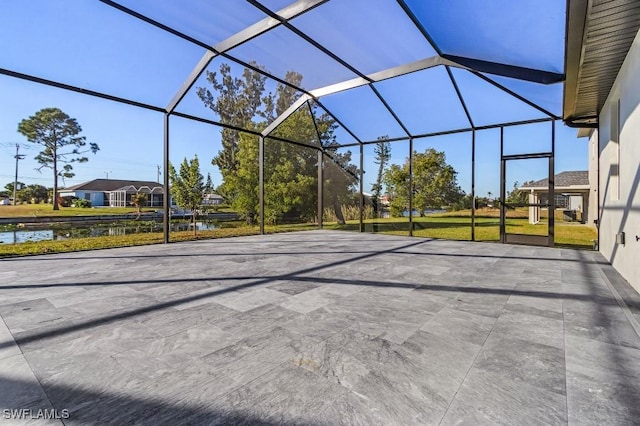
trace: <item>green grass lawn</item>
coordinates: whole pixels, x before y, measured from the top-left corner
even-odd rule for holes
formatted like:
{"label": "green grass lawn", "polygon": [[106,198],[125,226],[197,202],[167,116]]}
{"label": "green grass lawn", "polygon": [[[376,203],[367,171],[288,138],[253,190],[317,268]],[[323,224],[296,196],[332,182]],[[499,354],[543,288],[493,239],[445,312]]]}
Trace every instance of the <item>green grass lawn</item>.
{"label": "green grass lawn", "polygon": [[[59,217],[78,216],[117,215],[137,214],[137,209],[134,207],[102,207],[88,208],[62,207],[58,210],[54,212],[52,204],[26,204],[14,206],[13,205],[5,206],[0,206],[0,217],[4,218],[17,217],[28,217],[51,216]],[[152,208],[143,208],[141,212],[145,213],[161,211],[163,207],[156,207]],[[233,212],[227,207],[223,207],[217,212],[226,213]],[[208,211],[213,212],[213,210]]]}
{"label": "green grass lawn", "polygon": [[[471,219],[469,211],[461,211],[413,218],[414,226],[413,236],[457,240],[471,240]],[[556,245],[579,248],[592,248],[592,241],[598,237],[595,228],[577,223],[564,223],[556,216],[556,222],[554,228]],[[408,235],[409,229],[409,218],[386,218],[384,219],[366,219],[364,225],[366,232],[378,232],[397,235]],[[499,241],[500,237],[499,232],[500,219],[493,211],[486,215],[480,212],[475,221],[475,241]],[[507,233],[535,235],[547,235],[547,221],[544,217],[540,224],[533,225],[528,223],[527,217],[520,212],[512,212],[507,219]],[[333,223],[324,224],[324,228],[358,231],[359,227],[358,221],[350,221],[345,225],[340,225]]]}
{"label": "green grass lawn", "polygon": [[[29,242],[17,244],[0,244],[0,257],[53,253],[163,243],[163,236],[162,232],[129,235],[93,237],[51,241]],[[471,220],[469,212],[462,211],[414,218],[414,230],[413,235],[419,237],[458,240],[471,240]],[[590,249],[596,236],[595,228],[577,223],[566,223],[556,219],[555,232],[555,243],[559,246]],[[476,241],[499,241],[499,219],[495,211],[480,211],[476,218],[475,237]],[[385,219],[365,219],[365,231],[408,236],[409,226],[408,218],[389,218]],[[547,223],[545,218],[540,224],[530,225],[524,213],[516,211],[511,213],[507,220],[507,232],[534,235],[547,235]],[[259,226],[248,226],[237,221],[235,227],[223,227],[218,229],[198,232],[197,239],[208,239],[259,234]],[[265,232],[270,233],[309,230],[318,228],[315,224],[304,223],[284,225],[265,226]],[[344,225],[329,223],[322,224],[325,229],[359,231],[359,221],[349,221]],[[195,239],[191,231],[170,233],[170,241],[186,241]],[[63,208],[60,212],[70,213],[79,211],[84,212],[103,209],[81,209]],[[120,209],[117,214],[122,214],[123,210],[135,211],[135,209]],[[19,208],[28,206],[15,206]]]}
{"label": "green grass lawn", "polygon": [[[163,232],[143,233],[119,236],[106,236],[32,242],[28,242],[16,244],[0,244],[0,257],[6,257],[67,252],[142,245],[159,244],[163,242]],[[198,232],[195,238],[192,231],[170,232],[170,242],[198,240],[253,235],[259,234],[259,226],[252,226],[243,225],[233,228],[223,228]],[[265,233],[272,233],[298,231],[317,229],[317,224],[293,224],[290,225],[265,226]]]}
{"label": "green grass lawn", "polygon": [[[54,212],[52,204],[26,204],[24,205],[18,205],[0,206],[0,217],[19,217],[60,216],[64,217],[71,216],[106,215],[136,214],[138,210],[134,207],[111,207],[89,208],[62,207]],[[155,208],[143,208],[142,212],[153,212],[159,209]]]}

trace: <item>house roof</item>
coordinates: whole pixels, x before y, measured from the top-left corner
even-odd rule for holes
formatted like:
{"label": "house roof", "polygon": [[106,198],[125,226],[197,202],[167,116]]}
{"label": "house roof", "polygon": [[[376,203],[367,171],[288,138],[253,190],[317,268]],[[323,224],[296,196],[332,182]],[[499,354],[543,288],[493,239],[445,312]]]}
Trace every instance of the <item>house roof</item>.
{"label": "house roof", "polygon": [[204,197],[208,199],[223,199],[223,197],[218,194],[214,193],[208,193],[210,194],[205,194]]}
{"label": "house roof", "polygon": [[569,4],[566,46],[566,80],[564,92],[564,104],[563,119],[574,124],[584,123],[586,127],[594,124],[612,87],[616,77],[640,28],[640,3],[636,0],[571,0]]}
{"label": "house roof", "polygon": [[[589,186],[588,171],[566,171],[555,175],[555,179],[554,184],[556,189],[561,188],[565,188],[579,186]],[[547,179],[545,178],[537,181],[523,184],[521,188],[526,188],[547,187]]]}
{"label": "house roof", "polygon": [[114,191],[125,187],[132,186],[139,188],[143,186],[146,186],[150,188],[159,187],[164,187],[160,183],[149,181],[122,180],[114,179],[95,179],[90,181],[86,182],[66,188],[60,190],[60,192],[85,191],[96,191],[101,192]]}

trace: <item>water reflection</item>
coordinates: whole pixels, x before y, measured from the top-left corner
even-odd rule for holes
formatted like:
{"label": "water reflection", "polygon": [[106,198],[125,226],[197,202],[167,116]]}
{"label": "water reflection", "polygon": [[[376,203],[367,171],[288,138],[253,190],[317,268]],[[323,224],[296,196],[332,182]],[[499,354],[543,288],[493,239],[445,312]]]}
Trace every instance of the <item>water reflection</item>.
{"label": "water reflection", "polygon": [[[427,209],[421,213],[425,216],[433,214],[435,214],[444,213],[448,211],[444,209]],[[389,210],[383,208],[381,217],[384,218],[389,218],[391,217],[390,212]],[[414,208],[413,213],[413,217],[420,217],[420,211]],[[408,209],[405,209],[402,214],[403,217],[409,217],[409,213]]]}
{"label": "water reflection", "polygon": [[[121,236],[142,233],[161,232],[163,228],[161,223],[132,226],[88,226],[51,229],[23,230],[17,230],[0,232],[0,244],[12,244],[51,240],[63,240],[75,238],[79,238],[103,236]],[[189,223],[182,222],[170,224],[170,228],[172,232],[193,230],[193,226]],[[208,222],[196,222],[196,226],[198,231],[217,229],[218,225]]]}
{"label": "water reflection", "polygon": [[0,243],[22,243],[31,241],[35,241],[50,240],[55,239],[54,230],[40,230],[38,231],[14,231],[0,232]]}

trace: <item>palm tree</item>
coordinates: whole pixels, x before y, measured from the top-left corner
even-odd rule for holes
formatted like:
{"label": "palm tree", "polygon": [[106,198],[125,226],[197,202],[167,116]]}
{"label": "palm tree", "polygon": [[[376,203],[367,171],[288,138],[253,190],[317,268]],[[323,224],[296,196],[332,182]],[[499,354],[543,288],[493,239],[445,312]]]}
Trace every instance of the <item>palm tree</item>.
{"label": "palm tree", "polygon": [[147,195],[144,193],[139,193],[141,192],[134,194],[131,198],[132,202],[137,208],[137,215],[136,220],[139,220],[141,215],[142,206],[146,205],[147,199]]}

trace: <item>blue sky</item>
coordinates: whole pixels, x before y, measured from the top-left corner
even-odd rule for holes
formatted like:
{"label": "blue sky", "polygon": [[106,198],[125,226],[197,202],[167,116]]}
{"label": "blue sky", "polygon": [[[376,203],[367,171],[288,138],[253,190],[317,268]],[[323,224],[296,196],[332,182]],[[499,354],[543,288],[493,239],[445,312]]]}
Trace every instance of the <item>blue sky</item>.
{"label": "blue sky", "polygon": [[[64,3],[38,0],[27,2],[6,0],[0,4],[0,67],[165,107],[205,50],[95,1],[69,0]],[[162,165],[162,114],[0,75],[0,188],[13,181],[15,142],[25,146],[19,168],[20,182],[52,185],[50,171],[37,172],[34,158],[38,151],[17,132],[18,123],[40,109],[56,106],[78,120],[88,140],[99,144],[101,150],[86,163],[74,166],[76,177],[63,182],[68,186],[96,178],[156,180],[157,165]],[[563,22],[558,23],[557,3],[550,0],[518,2],[519,11],[507,0],[493,0],[483,4],[482,12],[493,17],[490,21],[476,20],[473,13],[481,13],[478,5],[470,0],[449,2],[430,2],[431,13],[426,13],[422,1],[406,2],[432,31],[432,35],[446,52],[511,61],[514,65],[535,66],[551,71],[562,72]],[[432,56],[434,52],[392,0],[333,0],[292,21],[295,25],[362,70],[371,72]],[[422,133],[469,126],[444,69],[438,68],[375,84],[412,133]],[[255,60],[282,78],[290,68],[302,73],[305,88],[311,89],[354,77],[353,73],[281,27],[229,52],[247,61]],[[214,2],[191,0],[186,8],[181,2],[127,0],[122,3],[213,45],[265,16],[246,2]],[[382,135],[403,136],[402,130],[368,87],[321,98],[322,102],[365,141]],[[540,117],[544,115],[463,70],[452,69],[476,125]],[[175,117],[171,121],[171,161],[175,163],[198,154],[203,174],[211,173],[215,184],[220,184],[220,175],[210,161],[220,148],[220,128]],[[499,138],[497,129],[477,132],[476,190],[479,196],[499,191]],[[470,192],[470,133],[414,141],[417,151],[432,147],[446,152],[448,161],[458,170],[460,183],[465,191]],[[557,124],[556,171],[587,169],[586,142],[575,139],[575,130]],[[558,114],[561,106],[562,87],[537,85],[494,76],[488,76]],[[508,149],[536,151],[548,143],[550,125],[506,130]],[[192,90],[177,110],[214,119]],[[531,166],[509,172],[509,177],[520,182],[544,177],[544,168]],[[518,12],[532,13],[537,7],[542,17],[524,31],[518,29]],[[365,192],[375,179],[372,149],[365,149]],[[408,142],[392,143],[393,162],[402,163],[408,154]],[[465,30],[447,34],[446,29],[454,18]],[[336,32],[324,31],[328,22],[337,22]],[[273,0],[264,3],[281,7],[287,1]],[[389,25],[366,25],[377,20],[388,20]],[[344,132],[339,132],[340,142],[351,142]],[[527,46],[525,57],[517,47]],[[273,90],[276,83],[268,81],[267,88]],[[220,61],[215,60],[210,69],[218,68]],[[357,165],[357,148],[351,148]],[[234,65],[235,74],[243,69]],[[368,41],[370,49],[361,48]],[[360,9],[362,14],[348,13]],[[243,13],[233,14],[236,7]]]}

